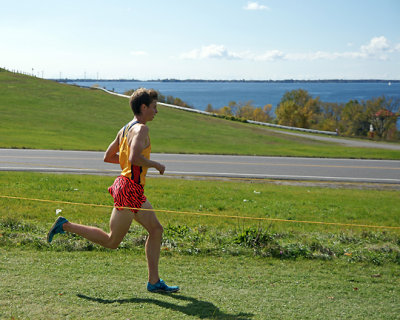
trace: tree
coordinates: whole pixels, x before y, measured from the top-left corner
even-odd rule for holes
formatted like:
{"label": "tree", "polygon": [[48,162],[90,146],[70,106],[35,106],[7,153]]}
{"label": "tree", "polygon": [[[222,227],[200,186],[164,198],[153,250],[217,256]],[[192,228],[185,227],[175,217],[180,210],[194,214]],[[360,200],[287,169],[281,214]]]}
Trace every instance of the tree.
{"label": "tree", "polygon": [[370,124],[369,117],[366,111],[365,104],[361,104],[356,100],[350,100],[344,107],[341,114],[340,129],[340,133],[341,131],[344,135],[353,136],[366,136],[369,130]]}
{"label": "tree", "polygon": [[328,131],[336,131],[340,126],[341,114],[343,107],[344,109],[344,104],[332,103],[328,102],[324,102],[322,103],[321,104],[321,112],[319,116],[318,123],[318,129]]}
{"label": "tree", "polygon": [[360,103],[356,100],[351,100],[347,103],[345,105],[341,113],[340,124],[341,130],[344,135],[355,136],[367,136],[370,129],[370,125],[372,124],[375,134],[378,138],[387,139],[396,139],[397,137],[396,122],[398,117],[397,113],[400,105],[399,100],[388,99],[383,96],[382,97],[374,98]]}
{"label": "tree", "polygon": [[307,102],[308,100],[312,99],[312,97],[307,91],[302,89],[297,89],[299,90],[294,90],[285,92],[285,93],[281,99],[280,103],[282,103],[286,101],[293,101],[296,105],[300,106],[304,106]]}
{"label": "tree", "polygon": [[378,137],[386,139],[387,137],[388,139],[389,132],[393,134],[392,130],[396,128],[396,124],[398,115],[386,109],[381,109],[376,113],[372,115],[371,119],[371,123]]}
{"label": "tree", "polygon": [[388,99],[382,95],[381,97],[375,98],[366,102],[366,109],[369,116],[370,123],[372,124],[374,129],[374,133],[380,138],[385,139],[396,139],[396,124],[398,116],[398,112],[400,104],[399,101],[400,100]]}
{"label": "tree", "polygon": [[298,107],[293,100],[286,100],[288,101],[281,102],[278,106],[275,111],[277,118],[278,124],[289,126],[297,126],[298,120],[297,122]]}
{"label": "tree", "polygon": [[268,122],[272,122],[274,117],[273,114],[272,108],[272,104],[266,104],[263,108],[263,110],[266,115],[267,119],[266,121]]}
{"label": "tree", "polygon": [[214,113],[214,110],[211,104],[208,104],[206,108],[206,112],[213,113]]}
{"label": "tree", "polygon": [[267,114],[263,111],[263,109],[259,107],[254,109],[253,114],[251,118],[252,120],[262,122],[267,122],[268,120]]}
{"label": "tree", "polygon": [[238,107],[238,104],[234,101],[230,101],[228,105],[231,111],[231,115],[237,115],[239,105]]}
{"label": "tree", "polygon": [[315,98],[315,99],[310,96],[307,91],[300,89],[299,90],[295,90],[285,93],[280,102],[275,112],[277,116],[277,120],[279,124],[290,126],[305,128],[309,128],[317,124],[320,111],[320,102],[319,97]]}
{"label": "tree", "polygon": [[225,106],[223,107],[217,111],[217,113],[225,116],[232,116],[232,112],[230,107],[229,106]]}
{"label": "tree", "polygon": [[238,117],[246,119],[252,119],[255,107],[252,105],[251,101],[250,101],[244,104],[240,104],[237,110],[236,115]]}

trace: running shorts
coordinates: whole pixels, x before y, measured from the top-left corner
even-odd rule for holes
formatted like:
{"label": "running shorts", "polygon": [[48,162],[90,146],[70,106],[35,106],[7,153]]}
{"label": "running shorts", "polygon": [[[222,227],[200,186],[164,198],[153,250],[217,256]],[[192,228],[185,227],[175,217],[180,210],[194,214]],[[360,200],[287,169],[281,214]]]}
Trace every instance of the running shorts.
{"label": "running shorts", "polygon": [[[107,189],[114,199],[114,207],[121,207],[140,208],[146,200],[146,198],[144,194],[144,190],[142,185],[136,183],[130,179],[126,177],[122,176],[118,176],[115,180],[112,186]],[[136,209],[129,209],[135,213],[139,211]],[[122,208],[115,208],[118,210],[122,210]]]}

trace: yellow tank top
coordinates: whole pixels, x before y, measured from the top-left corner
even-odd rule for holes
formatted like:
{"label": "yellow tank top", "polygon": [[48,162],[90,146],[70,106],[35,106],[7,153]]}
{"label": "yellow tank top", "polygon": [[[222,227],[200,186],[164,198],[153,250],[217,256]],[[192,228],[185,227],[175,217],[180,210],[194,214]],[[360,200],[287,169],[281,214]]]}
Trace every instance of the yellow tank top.
{"label": "yellow tank top", "polygon": [[[139,122],[137,121],[130,121],[123,129],[122,136],[119,147],[119,159],[120,165],[122,170],[121,175],[133,180],[134,182],[143,186],[144,188],[145,182],[145,177],[147,173],[148,168],[134,165],[130,163],[129,159],[130,149],[127,136],[128,136],[128,133],[133,126]],[[141,154],[147,159],[150,159],[151,145],[150,145],[144,149]]]}

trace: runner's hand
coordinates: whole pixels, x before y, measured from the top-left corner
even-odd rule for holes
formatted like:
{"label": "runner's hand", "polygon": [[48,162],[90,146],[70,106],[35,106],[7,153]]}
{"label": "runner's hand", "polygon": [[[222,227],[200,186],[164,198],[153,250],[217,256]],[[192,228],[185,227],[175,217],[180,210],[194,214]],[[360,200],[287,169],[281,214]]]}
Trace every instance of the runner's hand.
{"label": "runner's hand", "polygon": [[163,175],[166,167],[163,165],[159,163],[158,164],[156,167],[157,170],[159,171],[161,175]]}

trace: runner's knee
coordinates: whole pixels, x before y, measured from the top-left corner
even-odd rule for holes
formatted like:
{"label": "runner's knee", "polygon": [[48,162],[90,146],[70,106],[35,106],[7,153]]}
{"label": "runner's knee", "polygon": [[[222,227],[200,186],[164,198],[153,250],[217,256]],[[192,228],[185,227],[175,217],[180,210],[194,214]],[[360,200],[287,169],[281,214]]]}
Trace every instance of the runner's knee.
{"label": "runner's knee", "polygon": [[118,248],[121,241],[110,241],[107,245],[106,247],[110,249],[116,249]]}
{"label": "runner's knee", "polygon": [[152,227],[149,231],[149,234],[154,235],[162,236],[160,235],[162,235],[164,230],[161,224],[157,224],[153,226]]}
{"label": "runner's knee", "polygon": [[123,239],[121,239],[112,235],[109,235],[109,238],[107,242],[104,246],[107,248],[112,249],[116,249],[118,248],[120,243],[121,243]]}

